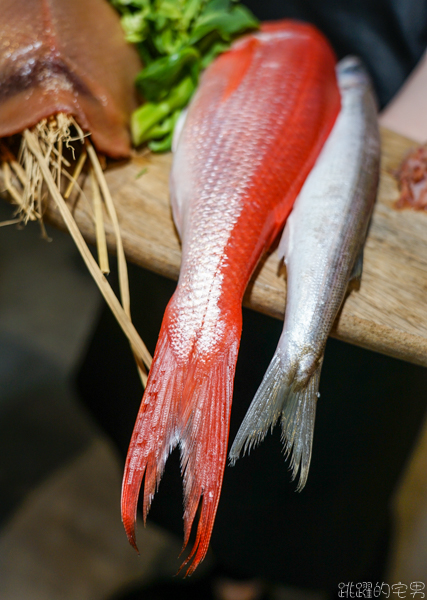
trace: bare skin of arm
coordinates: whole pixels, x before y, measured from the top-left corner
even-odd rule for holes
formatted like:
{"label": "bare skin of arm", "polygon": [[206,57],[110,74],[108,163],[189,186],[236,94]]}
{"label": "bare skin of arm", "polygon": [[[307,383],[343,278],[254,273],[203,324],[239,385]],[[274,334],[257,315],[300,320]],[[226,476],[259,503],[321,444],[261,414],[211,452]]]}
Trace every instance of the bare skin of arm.
{"label": "bare skin of arm", "polygon": [[425,99],[427,91],[427,50],[415,69],[399,91],[380,114],[379,120],[381,125],[404,136],[412,139],[417,142],[422,143],[427,142],[427,112],[425,103]]}

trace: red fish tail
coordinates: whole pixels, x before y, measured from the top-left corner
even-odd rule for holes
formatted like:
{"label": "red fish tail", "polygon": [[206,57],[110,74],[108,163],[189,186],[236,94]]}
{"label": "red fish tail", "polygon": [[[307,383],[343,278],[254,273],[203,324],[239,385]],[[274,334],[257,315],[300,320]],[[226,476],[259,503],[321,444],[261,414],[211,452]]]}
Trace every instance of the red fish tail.
{"label": "red fish tail", "polygon": [[179,442],[181,451],[181,462],[184,485],[184,549],[188,543],[193,523],[200,505],[200,515],[194,546],[183,566],[192,561],[187,571],[187,576],[191,574],[206,555],[220,496],[226,458],[234,375],[240,338],[241,325],[236,315],[235,322],[226,332],[217,347],[209,349],[209,354],[199,350],[196,341],[188,359],[179,361],[171,342],[170,325],[167,311],[163,323],[144,395],[132,436],[126,462],[122,488],[122,519],[130,543],[137,549],[135,527],[138,498],[143,479],[143,516],[145,521],[154,495],[158,487],[168,455]]}
{"label": "red fish tail", "polygon": [[131,439],[126,461],[123,479],[121,505],[122,519],[129,542],[137,550],[135,530],[136,516],[139,494],[144,475],[143,516],[145,521],[154,495],[160,481],[168,455],[178,443],[177,423],[178,405],[182,389],[182,370],[178,369],[168,336],[165,323],[161,330],[146,388]]}
{"label": "red fish tail", "polygon": [[241,330],[237,331],[228,331],[226,348],[207,360],[194,360],[188,373],[182,395],[180,420],[181,430],[180,440],[182,469],[184,484],[184,550],[188,543],[192,527],[197,511],[200,505],[200,513],[195,542],[190,554],[180,569],[192,561],[185,575],[191,575],[206,555],[211,535],[220,495],[226,459],[234,375]]}

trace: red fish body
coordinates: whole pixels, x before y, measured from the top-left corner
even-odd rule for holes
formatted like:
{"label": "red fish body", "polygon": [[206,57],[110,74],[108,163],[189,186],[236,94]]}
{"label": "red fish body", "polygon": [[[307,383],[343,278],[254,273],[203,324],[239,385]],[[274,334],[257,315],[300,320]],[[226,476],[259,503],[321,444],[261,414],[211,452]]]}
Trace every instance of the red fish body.
{"label": "red fish body", "polygon": [[207,69],[189,109],[178,143],[171,174],[171,189],[174,217],[182,239],[182,264],[178,286],[166,310],[152,366],[128,452],[122,489],[122,512],[124,525],[131,543],[136,546],[134,528],[139,490],[145,473],[143,511],[145,519],[170,451],[179,443],[184,484],[184,546],[188,541],[193,521],[200,503],[200,514],[195,544],[188,560],[194,560],[188,570],[190,575],[206,554],[220,495],[226,456],[234,374],[241,332],[241,303],[246,286],[259,259],[283,226],[298,193],[334,123],[340,107],[333,52],[324,37],[313,26],[287,21],[263,25],[261,31],[244,37]]}

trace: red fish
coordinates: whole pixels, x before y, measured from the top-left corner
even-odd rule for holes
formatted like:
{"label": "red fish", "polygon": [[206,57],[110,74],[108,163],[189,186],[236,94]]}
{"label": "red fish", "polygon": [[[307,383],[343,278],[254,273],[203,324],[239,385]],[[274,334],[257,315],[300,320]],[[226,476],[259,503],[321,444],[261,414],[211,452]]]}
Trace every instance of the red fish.
{"label": "red fish", "polygon": [[234,375],[241,333],[241,305],[245,288],[260,257],[281,230],[298,193],[334,123],[340,108],[340,98],[335,75],[335,56],[325,38],[312,26],[287,20],[263,25],[262,29],[239,40],[207,69],[189,109],[178,143],[171,174],[171,189],[174,218],[182,239],[182,263],[178,286],[166,310],[147,385],[129,447],[122,488],[122,518],[130,543],[136,547],[135,522],[139,492],[144,476],[143,515],[145,519],[169,454],[179,443],[184,484],[184,548],[188,542],[196,511],[201,508],[194,546],[184,565],[192,560],[186,574],[191,574],[206,554],[218,505],[226,457]]}
{"label": "red fish", "polygon": [[105,0],[0,0],[0,7],[2,19],[0,26],[0,138],[19,133],[46,118],[61,112],[75,117],[81,128],[92,133],[92,138],[98,150],[114,157],[128,156],[130,152],[130,134],[128,128],[130,114],[138,105],[133,81],[141,66],[136,49],[125,42],[118,15]]}

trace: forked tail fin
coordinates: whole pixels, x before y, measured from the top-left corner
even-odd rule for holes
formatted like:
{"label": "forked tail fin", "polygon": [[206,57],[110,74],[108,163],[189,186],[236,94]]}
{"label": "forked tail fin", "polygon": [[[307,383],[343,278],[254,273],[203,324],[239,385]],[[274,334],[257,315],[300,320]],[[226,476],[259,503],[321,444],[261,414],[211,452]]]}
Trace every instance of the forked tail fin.
{"label": "forked tail fin", "polygon": [[190,576],[206,555],[220,496],[226,458],[234,376],[241,331],[228,332],[228,343],[207,358],[193,352],[189,361],[182,363],[176,357],[169,338],[167,325],[164,320],[146,388],[129,447],[122,486],[122,518],[129,541],[136,548],[135,524],[139,492],[144,478],[143,505],[143,516],[145,522],[152,499],[160,481],[168,455],[179,442],[181,453],[181,463],[184,485],[184,549],[188,543],[194,519],[200,504],[200,513],[195,542],[191,552],[182,567],[191,561],[186,574]]}
{"label": "forked tail fin", "polygon": [[240,427],[232,446],[229,457],[230,463],[234,465],[241,452],[246,453],[263,440],[270,428],[272,429],[281,416],[282,438],[286,457],[290,457],[290,466],[292,470],[292,479],[296,478],[299,471],[298,492],[304,487],[307,479],[311,458],[316,407],[322,361],[318,363],[317,367],[303,384],[295,379],[295,369],[288,369],[280,354],[276,351],[257,392]]}

